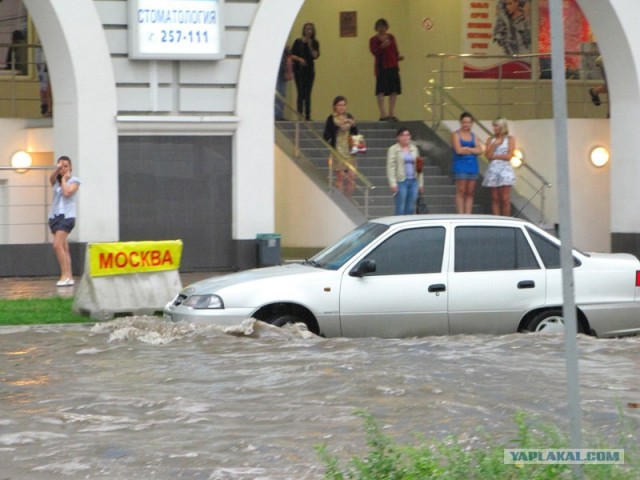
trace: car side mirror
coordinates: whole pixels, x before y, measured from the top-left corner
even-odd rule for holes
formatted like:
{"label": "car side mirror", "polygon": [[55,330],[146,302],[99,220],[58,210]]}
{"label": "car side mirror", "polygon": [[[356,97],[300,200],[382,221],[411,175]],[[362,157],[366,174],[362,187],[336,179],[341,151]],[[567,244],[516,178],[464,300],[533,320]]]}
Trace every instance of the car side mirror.
{"label": "car side mirror", "polygon": [[363,277],[367,275],[376,271],[376,265],[375,260],[367,259],[362,261],[353,268],[349,273],[350,276],[357,277]]}

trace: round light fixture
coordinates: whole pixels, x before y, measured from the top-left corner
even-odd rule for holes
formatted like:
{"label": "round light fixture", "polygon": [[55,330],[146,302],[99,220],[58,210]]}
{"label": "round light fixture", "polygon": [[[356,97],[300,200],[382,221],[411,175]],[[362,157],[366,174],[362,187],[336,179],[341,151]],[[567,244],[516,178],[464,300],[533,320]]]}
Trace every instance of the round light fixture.
{"label": "round light fixture", "polygon": [[23,151],[19,151],[14,153],[11,159],[11,163],[12,167],[16,169],[20,173],[25,172],[32,164],[32,159],[31,155],[27,152]]}
{"label": "round light fixture", "polygon": [[524,162],[524,156],[523,152],[519,149],[515,149],[512,157],[510,161],[511,164],[513,168],[517,168],[521,167]]}
{"label": "round light fixture", "polygon": [[608,162],[610,157],[608,150],[604,147],[596,147],[591,150],[590,155],[590,160],[593,165],[598,168],[605,166]]}

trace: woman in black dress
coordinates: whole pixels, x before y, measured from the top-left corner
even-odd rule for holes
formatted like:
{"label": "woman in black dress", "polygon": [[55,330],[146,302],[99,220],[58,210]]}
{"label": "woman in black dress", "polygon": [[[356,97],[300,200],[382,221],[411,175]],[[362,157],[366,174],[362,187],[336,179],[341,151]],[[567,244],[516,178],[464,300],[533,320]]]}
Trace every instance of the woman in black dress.
{"label": "woman in black dress", "polygon": [[301,38],[296,39],[291,50],[293,65],[294,77],[298,93],[297,102],[297,111],[305,116],[306,120],[310,120],[311,102],[311,92],[315,76],[314,61],[320,56],[319,43],[315,37],[315,27],[313,23],[308,22],[304,24]]}

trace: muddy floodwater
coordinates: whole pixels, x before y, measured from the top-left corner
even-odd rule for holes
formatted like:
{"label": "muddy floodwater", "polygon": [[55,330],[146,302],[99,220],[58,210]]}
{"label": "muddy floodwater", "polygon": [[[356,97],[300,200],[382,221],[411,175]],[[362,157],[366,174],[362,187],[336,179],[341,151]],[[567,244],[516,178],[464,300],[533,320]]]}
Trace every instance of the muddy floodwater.
{"label": "muddy floodwater", "polygon": [[[324,442],[344,460],[364,450],[362,420],[353,413],[364,408],[377,418],[387,433],[402,442],[412,441],[415,434],[441,440],[451,435],[472,445],[478,438],[478,427],[502,440],[514,437],[513,415],[522,408],[543,422],[568,428],[563,335],[454,336],[405,339],[322,339],[292,328],[278,329],[258,323],[246,332],[225,333],[219,328],[167,323],[154,317],[132,317],[99,324],[0,328],[0,479],[50,479],[321,479],[324,471],[314,447]],[[640,410],[631,407],[640,400],[640,338],[601,339],[579,336],[579,349],[583,431],[613,441],[624,428],[637,436]]]}

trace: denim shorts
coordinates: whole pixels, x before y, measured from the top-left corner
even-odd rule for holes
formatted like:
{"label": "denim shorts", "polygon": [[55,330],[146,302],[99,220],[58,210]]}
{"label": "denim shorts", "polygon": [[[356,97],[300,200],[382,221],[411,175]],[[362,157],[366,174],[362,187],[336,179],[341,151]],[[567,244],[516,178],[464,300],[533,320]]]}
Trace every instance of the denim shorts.
{"label": "denim shorts", "polygon": [[57,231],[64,231],[70,233],[73,229],[75,225],[75,218],[67,218],[62,214],[56,215],[48,220],[49,225],[51,233],[55,233]]}
{"label": "denim shorts", "polygon": [[459,173],[455,173],[453,174],[454,180],[477,180],[478,178],[478,174],[474,173],[467,173],[461,172]]}

